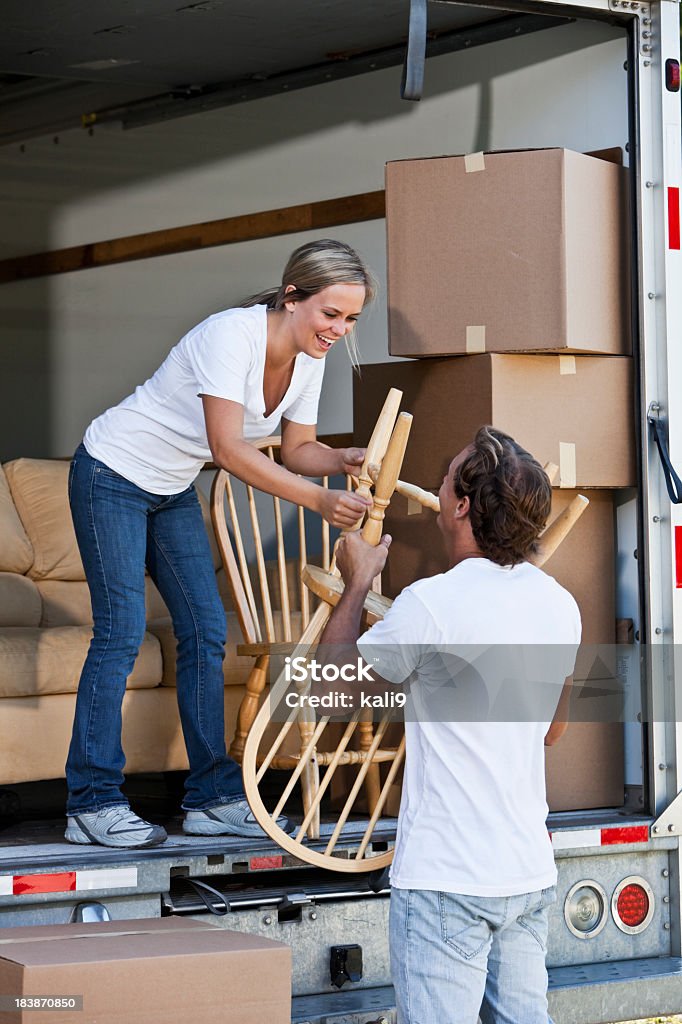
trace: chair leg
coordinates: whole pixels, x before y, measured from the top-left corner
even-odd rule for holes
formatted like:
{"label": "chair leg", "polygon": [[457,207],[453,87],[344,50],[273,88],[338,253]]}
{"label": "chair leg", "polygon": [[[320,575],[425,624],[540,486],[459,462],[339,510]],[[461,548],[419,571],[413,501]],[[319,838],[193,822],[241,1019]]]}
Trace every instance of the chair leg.
{"label": "chair leg", "polygon": [[[378,764],[371,764],[367,772],[364,783],[370,817],[378,803],[381,790],[380,769]],[[360,718],[358,725],[358,744],[361,751],[368,751],[372,743],[374,733],[371,710],[367,716]]]}
{"label": "chair leg", "polygon": [[269,663],[269,655],[260,655],[256,660],[247,680],[245,694],[240,705],[235,733],[229,751],[231,757],[241,764],[247,735],[259,710],[260,699],[266,685]]}
{"label": "chair leg", "polygon": [[[301,776],[301,783],[304,818],[306,815],[320,786],[320,778],[319,765],[315,755],[309,761]],[[320,809],[318,805],[306,833],[309,839],[314,840],[319,839],[320,833]]]}
{"label": "chair leg", "polygon": [[[301,786],[304,816],[306,815],[319,788],[320,780],[319,765],[317,759],[317,753],[314,749],[301,775]],[[298,722],[300,737],[300,754],[302,754],[309,744],[315,730],[315,722],[308,711],[304,710],[299,713]],[[320,831],[320,812],[318,807],[307,829],[307,835],[309,839],[319,839]]]}

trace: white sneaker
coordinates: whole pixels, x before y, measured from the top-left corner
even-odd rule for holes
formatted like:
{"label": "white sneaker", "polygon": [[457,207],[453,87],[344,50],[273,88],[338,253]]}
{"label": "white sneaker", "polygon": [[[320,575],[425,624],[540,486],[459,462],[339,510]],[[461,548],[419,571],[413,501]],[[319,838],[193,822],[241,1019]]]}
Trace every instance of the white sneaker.
{"label": "white sneaker", "polygon": [[[187,834],[209,836],[218,835],[230,835],[248,838],[265,838],[266,834],[256,820],[246,799],[242,799],[226,804],[221,804],[201,810],[190,810],[186,812],[182,830]],[[290,821],[282,815],[277,818],[277,824],[285,833],[290,830]]]}
{"label": "white sneaker", "polygon": [[167,833],[163,827],[146,822],[133,813],[127,805],[116,805],[97,811],[68,816],[65,837],[67,841],[79,844],[96,844],[116,848],[133,849],[158,845],[167,839]]}

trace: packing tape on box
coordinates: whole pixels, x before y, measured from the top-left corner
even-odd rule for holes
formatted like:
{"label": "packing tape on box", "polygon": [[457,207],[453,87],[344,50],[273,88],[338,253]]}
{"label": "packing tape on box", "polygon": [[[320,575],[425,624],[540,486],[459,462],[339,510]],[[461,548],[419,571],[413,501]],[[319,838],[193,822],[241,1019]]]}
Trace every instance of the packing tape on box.
{"label": "packing tape on box", "polygon": [[576,375],[576,363],[575,356],[571,355],[560,355],[559,359],[560,375]]}
{"label": "packing tape on box", "polygon": [[96,931],[66,935],[62,934],[57,935],[24,937],[16,936],[12,938],[0,939],[0,945],[44,942],[61,941],[77,939],[83,939],[158,935],[186,933],[194,934],[208,932],[215,933],[220,927],[216,925],[204,925],[204,926],[188,928],[184,927],[174,928],[165,932],[160,929],[147,929],[112,931]]}
{"label": "packing tape on box", "polygon": [[576,447],[574,443],[559,442],[559,487],[573,489],[577,487],[576,454]]}
{"label": "packing tape on box", "polygon": [[465,346],[467,354],[485,353],[486,349],[486,327],[483,325],[468,325],[466,328],[466,339]]}
{"label": "packing tape on box", "polygon": [[485,170],[484,152],[481,152],[465,155],[464,162],[465,172],[468,173],[483,171]]}
{"label": "packing tape on box", "polygon": [[412,498],[407,498],[407,513],[408,517],[414,515],[423,513],[423,508],[421,504],[417,500]]}

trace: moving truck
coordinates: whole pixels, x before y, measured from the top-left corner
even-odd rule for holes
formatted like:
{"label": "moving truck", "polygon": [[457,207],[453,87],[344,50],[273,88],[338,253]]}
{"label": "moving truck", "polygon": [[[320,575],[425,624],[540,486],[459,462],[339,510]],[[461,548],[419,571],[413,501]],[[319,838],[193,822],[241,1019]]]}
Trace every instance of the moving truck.
{"label": "moving truck", "polygon": [[[74,0],[56,23],[36,4],[10,15],[2,43],[0,199],[4,224],[0,246],[0,328],[4,355],[0,387],[0,459],[66,457],[91,418],[145,379],[189,326],[273,282],[286,254],[307,238],[336,235],[356,246],[384,277],[383,165],[408,158],[557,147],[588,153],[618,148],[629,171],[628,255],[635,386],[631,410],[637,441],[636,486],[615,493],[617,618],[632,624],[616,675],[642,696],[641,711],[624,722],[617,756],[618,797],[602,807],[576,796],[547,820],[560,878],[549,938],[550,1010],[557,1024],[594,1024],[682,1010],[682,878],[679,835],[682,828],[681,672],[676,644],[682,629],[682,516],[677,510],[682,468],[682,258],[680,254],[680,126],[679,5],[671,0],[488,0],[487,5],[431,3],[424,86],[419,102],[419,4],[414,4],[408,83],[413,100],[400,99],[400,76],[410,9],[402,0],[366,4],[242,3],[154,4],[143,13],[110,3],[106,17]],[[346,875],[309,868],[270,843],[181,837],[176,827],[163,847],[130,853],[63,843],[58,811],[46,818],[55,783],[36,781],[1,792],[5,826],[0,833],[0,924],[10,926],[211,913],[226,927],[283,940],[294,948],[293,1023],[392,1020],[387,943],[388,884],[384,875]],[[351,370],[341,350],[330,354],[321,405],[320,435],[352,431]],[[360,326],[363,363],[388,359],[382,300]],[[394,842],[395,818],[385,818],[374,841],[377,852]],[[364,829],[358,822],[345,828],[342,848],[352,851]]]}

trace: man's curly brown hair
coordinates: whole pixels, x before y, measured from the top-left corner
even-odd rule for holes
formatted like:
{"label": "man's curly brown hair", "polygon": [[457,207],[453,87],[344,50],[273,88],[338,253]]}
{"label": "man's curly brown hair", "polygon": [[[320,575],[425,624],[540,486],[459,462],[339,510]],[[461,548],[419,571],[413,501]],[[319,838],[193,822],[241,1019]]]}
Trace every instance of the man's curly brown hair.
{"label": "man's curly brown hair", "polygon": [[551,509],[551,487],[548,477],[538,462],[510,436],[490,426],[485,426],[478,431],[467,456],[455,472],[453,481],[456,498],[470,497],[470,520],[475,541],[485,556],[499,565],[515,565],[525,560],[536,551],[538,537],[545,525]]}

